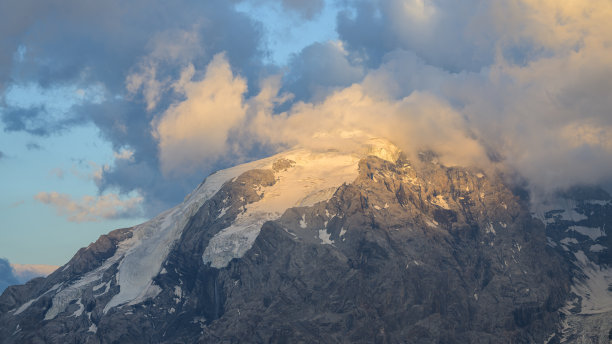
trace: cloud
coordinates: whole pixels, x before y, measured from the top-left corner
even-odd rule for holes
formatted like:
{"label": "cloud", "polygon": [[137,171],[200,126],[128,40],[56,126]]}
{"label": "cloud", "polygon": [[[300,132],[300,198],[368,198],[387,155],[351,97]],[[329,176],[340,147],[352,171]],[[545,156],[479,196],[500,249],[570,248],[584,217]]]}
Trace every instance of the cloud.
{"label": "cloud", "polygon": [[[449,165],[477,165],[487,161],[485,151],[478,141],[469,136],[465,121],[461,115],[443,100],[430,93],[414,92],[408,96],[400,99],[381,98],[359,83],[334,93],[320,103],[296,103],[288,113],[272,114],[261,110],[247,127],[255,131],[253,134],[262,140],[268,140],[273,144],[284,146],[300,145],[317,149],[326,149],[341,145],[350,150],[353,141],[369,137],[382,137],[391,140],[414,158],[420,151],[432,150],[438,153],[442,162]],[[463,149],[457,150],[457,145]]]}
{"label": "cloud", "polygon": [[8,286],[12,285],[19,284],[19,280],[15,277],[14,272],[8,260],[4,258],[0,258],[0,293],[4,291]]}
{"label": "cloud", "polygon": [[[266,53],[263,26],[234,8],[235,2],[181,0],[170,5],[157,1],[110,2],[87,4],[78,1],[35,3],[29,0],[0,5],[0,91],[33,85],[47,91],[62,86],[76,95],[78,90],[96,90],[58,116],[49,103],[16,104],[6,91],[0,101],[4,128],[40,136],[59,134],[75,125],[94,123],[116,152],[114,164],[99,168],[95,180],[101,193],[111,190],[126,198],[132,191],[139,194],[148,217],[178,202],[209,173],[217,169],[261,157],[293,145],[350,145],[356,134],[386,136],[412,153],[422,149],[436,149],[447,164],[487,164],[491,155],[528,179],[533,188],[551,189],[573,183],[596,182],[612,184],[607,172],[612,169],[610,98],[612,74],[612,4],[606,0],[561,2],[533,0],[466,1],[440,0],[350,0],[335,3],[342,8],[337,17],[338,41],[313,43],[291,58],[286,69],[265,64]],[[309,20],[326,7],[322,1],[283,1],[276,4]]]}
{"label": "cloud", "polygon": [[246,111],[243,102],[243,96],[247,89],[246,81],[241,77],[233,75],[230,65],[223,54],[217,54],[207,67],[203,80],[193,81],[195,71],[192,65],[183,71],[181,77],[173,86],[175,90],[185,96],[185,100],[171,105],[157,121],[153,121],[154,135],[159,141],[159,146],[161,167],[164,173],[188,173],[207,163],[227,150],[228,131],[244,119]]}
{"label": "cloud", "polygon": [[[152,118],[157,117],[183,96],[171,89],[185,67],[193,65],[196,71],[203,71],[216,54],[223,52],[231,65],[250,82],[247,92],[255,92],[258,79],[269,67],[262,62],[265,52],[262,45],[263,26],[244,13],[238,12],[231,1],[214,0],[210,1],[180,0],[170,4],[159,0],[149,1],[139,0],[127,2],[114,0],[93,4],[72,0],[65,1],[51,0],[42,5],[32,0],[0,3],[0,117],[5,130],[25,132],[38,136],[60,135],[72,127],[92,123],[99,128],[101,137],[111,143],[115,152],[127,147],[134,152],[132,160],[123,160],[103,171],[97,184],[101,194],[109,189],[119,190],[122,196],[135,191],[144,197],[143,204],[147,216],[151,216],[179,202],[204,176],[220,166],[212,164],[202,170],[175,178],[164,175],[160,168],[158,144],[150,128]],[[17,103],[13,89],[39,89],[33,97],[19,97],[30,101]],[[55,111],[51,106],[78,98],[60,111]],[[67,92],[46,97],[61,88]],[[85,90],[85,96],[81,98],[79,90]],[[45,98],[42,104],[33,100]],[[94,90],[89,98],[87,90]]]}
{"label": "cloud", "polygon": [[350,85],[361,80],[364,75],[364,70],[359,64],[351,61],[341,42],[330,42],[318,43],[318,42],[304,48],[298,55],[293,56],[289,65],[289,71],[285,79],[284,90],[293,94],[296,100],[313,101],[322,100],[333,91]]}
{"label": "cloud", "polygon": [[357,149],[354,141],[369,137],[382,137],[390,139],[414,157],[422,150],[433,150],[438,153],[442,162],[451,165],[482,165],[488,162],[484,148],[470,133],[464,116],[443,99],[430,92],[415,91],[404,97],[397,99],[380,92],[374,83],[355,84],[345,88],[338,88],[320,102],[296,102],[287,112],[275,113],[276,106],[289,98],[288,94],[279,94],[281,79],[277,77],[270,78],[260,86],[261,92],[253,97],[244,99],[245,83],[240,77],[234,76],[228,63],[220,55],[208,66],[205,77],[199,82],[190,82],[193,69],[187,69],[179,85],[191,91],[185,92],[185,100],[172,106],[154,125],[160,146],[162,169],[189,172],[188,168],[219,158],[221,154],[226,155],[233,150],[246,151],[245,147],[255,145],[276,150],[298,145],[318,149],[338,148]]}
{"label": "cloud", "polygon": [[58,266],[37,264],[12,264],[5,258],[0,258],[0,295],[8,286],[26,283],[33,278],[47,276],[58,268]]}
{"label": "cloud", "polygon": [[85,196],[80,200],[73,200],[71,196],[67,194],[62,194],[55,192],[41,192],[33,197],[41,203],[53,206],[59,215],[66,216],[69,221],[75,222],[98,221],[105,219],[114,219],[126,217],[134,217],[140,215],[140,208],[143,198],[138,196],[123,200],[116,194],[109,194],[95,197],[91,196]]}
{"label": "cloud", "polygon": [[24,283],[36,277],[45,277],[55,271],[59,266],[54,265],[36,264],[18,264],[10,264],[13,270],[14,276],[21,282],[19,283]]}
{"label": "cloud", "polygon": [[362,54],[372,68],[378,66],[385,54],[399,49],[412,51],[428,64],[450,71],[457,72],[463,70],[477,71],[493,61],[495,49],[495,38],[490,35],[494,24],[488,15],[489,6],[488,2],[473,0],[458,2],[450,0],[381,0],[377,1],[350,1],[347,9],[338,15],[338,32],[342,40],[346,43],[349,50]]}

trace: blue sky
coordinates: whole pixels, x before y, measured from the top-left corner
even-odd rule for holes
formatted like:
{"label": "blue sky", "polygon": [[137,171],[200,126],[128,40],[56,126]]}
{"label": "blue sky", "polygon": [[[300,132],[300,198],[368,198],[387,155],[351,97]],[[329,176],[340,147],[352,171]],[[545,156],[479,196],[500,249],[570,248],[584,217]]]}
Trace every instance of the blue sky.
{"label": "blue sky", "polygon": [[434,149],[447,164],[477,165],[502,170],[526,183],[533,195],[545,196],[575,183],[596,183],[610,189],[612,165],[612,97],[608,96],[612,85],[612,5],[606,0],[565,3],[530,0],[497,1],[407,0],[296,0],[130,1],[111,0],[97,3],[27,0],[0,3],[0,228],[0,255],[14,263],[62,265],[80,248],[113,229],[135,225],[176,204],[212,171],[271,154],[296,144],[308,145],[323,132],[334,138],[341,131],[358,130],[393,140],[407,152]]}

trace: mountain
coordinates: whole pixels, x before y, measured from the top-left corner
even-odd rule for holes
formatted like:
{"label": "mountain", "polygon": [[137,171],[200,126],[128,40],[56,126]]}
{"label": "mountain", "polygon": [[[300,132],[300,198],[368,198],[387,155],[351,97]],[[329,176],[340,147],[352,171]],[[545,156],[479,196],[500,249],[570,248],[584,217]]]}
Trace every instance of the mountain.
{"label": "mountain", "polygon": [[609,197],[605,192],[596,199],[576,189],[559,196],[563,206],[531,203],[525,192],[507,183],[501,176],[474,168],[450,167],[439,164],[434,153],[424,152],[412,161],[386,140],[372,139],[355,151],[297,149],[214,173],[205,179],[181,204],[140,225],[113,231],[78,252],[68,263],[45,278],[37,278],[24,285],[9,287],[0,297],[0,343],[182,343],[186,342],[259,343],[554,343],[581,338],[607,338],[612,299],[607,288],[608,237],[605,227],[612,214]]}
{"label": "mountain", "polygon": [[592,343],[609,343],[612,339],[612,251],[612,229],[607,225],[612,224],[612,197],[600,188],[580,186],[571,188],[560,193],[553,199],[534,207],[534,215],[543,221],[546,225],[548,245],[556,250],[564,259],[570,270],[572,279],[571,290],[567,303],[562,309],[561,342]]}

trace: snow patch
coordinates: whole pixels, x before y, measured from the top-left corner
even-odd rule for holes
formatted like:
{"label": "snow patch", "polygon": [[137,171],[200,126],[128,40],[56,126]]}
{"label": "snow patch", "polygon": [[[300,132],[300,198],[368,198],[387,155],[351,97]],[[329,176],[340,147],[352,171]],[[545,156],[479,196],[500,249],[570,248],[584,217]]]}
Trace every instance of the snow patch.
{"label": "snow patch", "polygon": [[91,324],[89,328],[88,327],[88,332],[93,333],[97,333],[97,326],[95,324]]}
{"label": "snow patch", "polygon": [[120,260],[119,270],[117,274],[117,281],[121,290],[108,303],[104,309],[104,314],[113,307],[128,303],[136,304],[159,294],[162,289],[152,283],[152,279],[161,272],[161,267],[174,243],[181,235],[190,218],[197,212],[204,202],[211,198],[226,182],[249,170],[263,168],[271,164],[273,157],[237,166],[212,174],[190,194],[186,197],[183,203],[134,228],[132,238],[121,242],[119,248],[113,257],[107,261],[115,262]]}
{"label": "snow patch", "polygon": [[573,244],[579,244],[579,242],[574,238],[565,238],[561,240],[560,243],[564,245]]}
{"label": "snow patch", "polygon": [[581,226],[569,226],[568,229],[589,237],[590,239],[594,241],[598,238],[606,235],[604,231],[603,231],[598,227],[593,228]]}
{"label": "snow patch", "polygon": [[605,250],[607,250],[607,248],[599,244],[595,244],[595,245],[590,246],[589,250],[592,252],[601,252]]}
{"label": "snow patch", "polygon": [[79,298],[77,302],[77,305],[80,307],[70,316],[74,317],[78,317],[81,316],[85,308],[81,301],[81,298]]}
{"label": "snow patch", "polygon": [[[585,276],[585,279],[574,278],[574,284],[570,290],[581,298],[581,310],[580,314],[598,314],[612,311],[612,292],[608,289],[612,284],[612,268],[604,268],[590,261],[583,251],[579,251],[573,254],[577,260],[576,264],[581,270]],[[570,302],[565,308],[565,312],[569,313],[569,309],[572,305]]]}
{"label": "snow patch", "polygon": [[496,235],[496,232],[492,223],[489,223],[487,227],[486,226],[485,231],[487,234],[491,234]]}
{"label": "snow patch", "polygon": [[322,229],[318,231],[318,237],[322,242],[322,244],[334,245],[334,241],[330,239],[331,234],[326,231],[326,229]]}
{"label": "snow patch", "polygon": [[32,304],[37,301],[37,300],[41,298],[39,297],[35,299],[33,299],[28,301],[22,305],[15,311],[14,315],[17,315],[21,313],[27,309]]}
{"label": "snow patch", "polygon": [[[577,204],[575,200],[557,198],[538,201],[532,201],[531,208],[536,217],[545,223],[555,223],[555,217],[557,217],[561,220],[566,220],[576,222],[589,218],[583,214],[578,213],[576,210]],[[546,213],[551,211],[557,211],[551,216],[553,217],[546,218]]]}
{"label": "snow patch", "polygon": [[[273,160],[284,158],[294,161],[295,165],[290,169],[274,173],[277,180],[274,185],[263,188],[263,197],[258,201],[247,205],[244,212],[238,215],[233,224],[219,232],[211,239],[202,256],[204,263],[210,263],[212,267],[221,268],[227,266],[232,259],[242,257],[253,244],[265,222],[278,219],[288,208],[299,206],[311,206],[319,202],[330,199],[338,187],[345,183],[351,182],[358,177],[358,163],[361,156],[354,154],[347,154],[335,152],[315,152],[303,149],[299,149],[277,155]],[[307,228],[305,214],[303,214],[299,223],[301,228]]]}
{"label": "snow patch", "polygon": [[226,213],[228,209],[229,210],[230,207],[225,207],[223,208],[222,208],[218,216],[217,215],[217,219],[218,219],[222,218]]}

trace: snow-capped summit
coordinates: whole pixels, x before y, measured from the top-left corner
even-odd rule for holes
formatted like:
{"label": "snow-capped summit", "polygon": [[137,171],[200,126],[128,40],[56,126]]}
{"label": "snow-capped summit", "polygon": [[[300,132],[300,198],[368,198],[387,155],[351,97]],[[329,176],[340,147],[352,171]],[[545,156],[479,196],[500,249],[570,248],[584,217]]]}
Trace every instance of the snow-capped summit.
{"label": "snow-capped summit", "polygon": [[426,342],[499,342],[501,338],[514,342],[541,342],[562,335],[561,319],[572,290],[570,270],[565,268],[563,256],[552,248],[542,222],[531,216],[527,201],[515,195],[499,176],[489,175],[476,168],[447,167],[423,154],[421,162],[409,161],[399,148],[384,139],[352,137],[351,145],[300,147],[263,159],[210,174],[181,204],[140,225],[111,232],[77,253],[72,260],[46,278],[8,289],[0,298],[0,342],[295,342],[404,342],[416,339]]}

